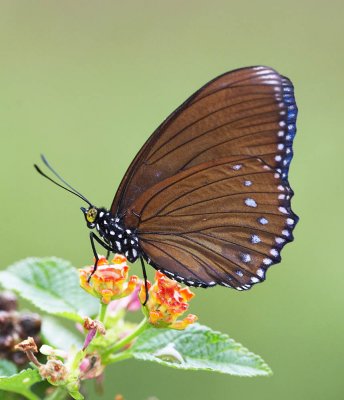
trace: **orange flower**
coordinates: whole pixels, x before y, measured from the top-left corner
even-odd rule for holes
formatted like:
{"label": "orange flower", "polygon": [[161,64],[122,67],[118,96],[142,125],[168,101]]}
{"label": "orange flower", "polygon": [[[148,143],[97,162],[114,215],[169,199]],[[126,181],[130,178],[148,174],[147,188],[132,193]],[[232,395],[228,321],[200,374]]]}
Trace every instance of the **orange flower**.
{"label": "orange flower", "polygon": [[100,255],[96,271],[88,283],[88,279],[93,270],[93,266],[88,266],[79,270],[80,286],[89,293],[94,296],[100,298],[102,303],[107,304],[111,301],[117,299],[130,295],[134,290],[139,281],[138,277],[134,275],[129,277],[129,281],[127,281],[129,268],[126,263],[126,259],[124,256],[116,254],[111,263],[103,256]]}
{"label": "orange flower", "polygon": [[[182,330],[192,323],[196,322],[197,318],[195,315],[190,314],[182,320],[176,320],[189,308],[188,301],[192,299],[194,295],[187,287],[183,288],[176,282],[170,279],[160,272],[158,270],[155,275],[155,282],[152,286],[148,281],[149,297],[146,306],[149,321],[153,326],[164,328],[168,327],[174,329]],[[142,284],[139,294],[139,297],[142,303],[146,300],[146,293],[144,284]]]}

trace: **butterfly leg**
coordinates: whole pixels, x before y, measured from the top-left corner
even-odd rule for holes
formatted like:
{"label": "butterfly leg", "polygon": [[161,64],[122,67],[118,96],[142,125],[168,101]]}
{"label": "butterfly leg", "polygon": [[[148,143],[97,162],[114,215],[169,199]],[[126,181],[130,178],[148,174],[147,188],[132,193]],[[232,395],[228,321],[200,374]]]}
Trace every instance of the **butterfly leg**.
{"label": "butterfly leg", "polygon": [[110,247],[104,242],[100,239],[92,232],[90,232],[90,239],[91,245],[95,259],[94,267],[92,272],[88,278],[88,282],[90,282],[90,280],[97,269],[97,266],[99,259],[98,255],[96,250],[94,241],[96,241],[108,251],[108,253],[112,251],[111,247]]}
{"label": "butterfly leg", "polygon": [[107,251],[106,259],[109,260],[109,259],[111,252],[112,251],[108,250]]}
{"label": "butterfly leg", "polygon": [[148,290],[147,277],[146,271],[143,258],[141,256],[140,258],[142,269],[144,279],[145,287],[145,292],[146,294],[144,303],[141,305],[145,306],[149,298]]}

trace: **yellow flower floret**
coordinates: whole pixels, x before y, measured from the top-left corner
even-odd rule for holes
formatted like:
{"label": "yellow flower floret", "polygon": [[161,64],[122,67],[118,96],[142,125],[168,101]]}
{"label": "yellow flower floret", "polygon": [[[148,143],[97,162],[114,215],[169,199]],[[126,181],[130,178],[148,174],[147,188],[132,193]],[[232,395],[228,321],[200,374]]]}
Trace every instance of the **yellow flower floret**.
{"label": "yellow flower floret", "polygon": [[88,266],[79,270],[80,286],[91,295],[100,298],[102,303],[107,304],[111,301],[117,299],[130,295],[134,290],[140,279],[135,275],[130,276],[129,281],[128,278],[129,266],[127,265],[125,256],[115,255],[112,261],[110,263],[104,256],[100,256],[97,265],[97,270],[92,276],[90,282],[87,281],[93,270],[93,266]]}

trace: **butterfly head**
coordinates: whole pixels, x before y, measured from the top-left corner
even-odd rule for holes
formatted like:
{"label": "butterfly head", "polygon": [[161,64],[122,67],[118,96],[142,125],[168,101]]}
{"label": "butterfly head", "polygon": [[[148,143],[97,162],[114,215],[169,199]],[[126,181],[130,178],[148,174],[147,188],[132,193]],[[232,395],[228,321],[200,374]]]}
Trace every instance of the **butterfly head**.
{"label": "butterfly head", "polygon": [[94,207],[95,206],[91,206],[87,209],[81,206],[81,211],[83,212],[88,228],[92,229],[95,227],[99,212],[98,208]]}

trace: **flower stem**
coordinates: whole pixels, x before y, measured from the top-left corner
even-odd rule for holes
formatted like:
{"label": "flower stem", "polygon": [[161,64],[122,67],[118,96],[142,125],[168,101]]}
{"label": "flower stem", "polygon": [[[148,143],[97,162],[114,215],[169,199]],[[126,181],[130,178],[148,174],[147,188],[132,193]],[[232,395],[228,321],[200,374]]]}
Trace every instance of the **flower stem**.
{"label": "flower stem", "polygon": [[104,365],[106,365],[120,361],[131,358],[132,356],[130,352],[120,352],[122,353],[113,354],[109,355],[104,362]]}
{"label": "flower stem", "polygon": [[107,307],[108,305],[101,302],[100,301],[100,306],[98,320],[104,324],[105,319],[106,315]]}
{"label": "flower stem", "polygon": [[39,368],[41,365],[41,364],[37,359],[31,350],[29,350],[25,352],[27,353],[26,354],[30,362],[32,362],[35,366]]}
{"label": "flower stem", "polygon": [[114,352],[121,349],[148,328],[150,327],[150,325],[147,319],[148,318],[144,318],[136,328],[129,334],[122,339],[107,348],[102,354],[103,358],[105,359],[111,355]]}

